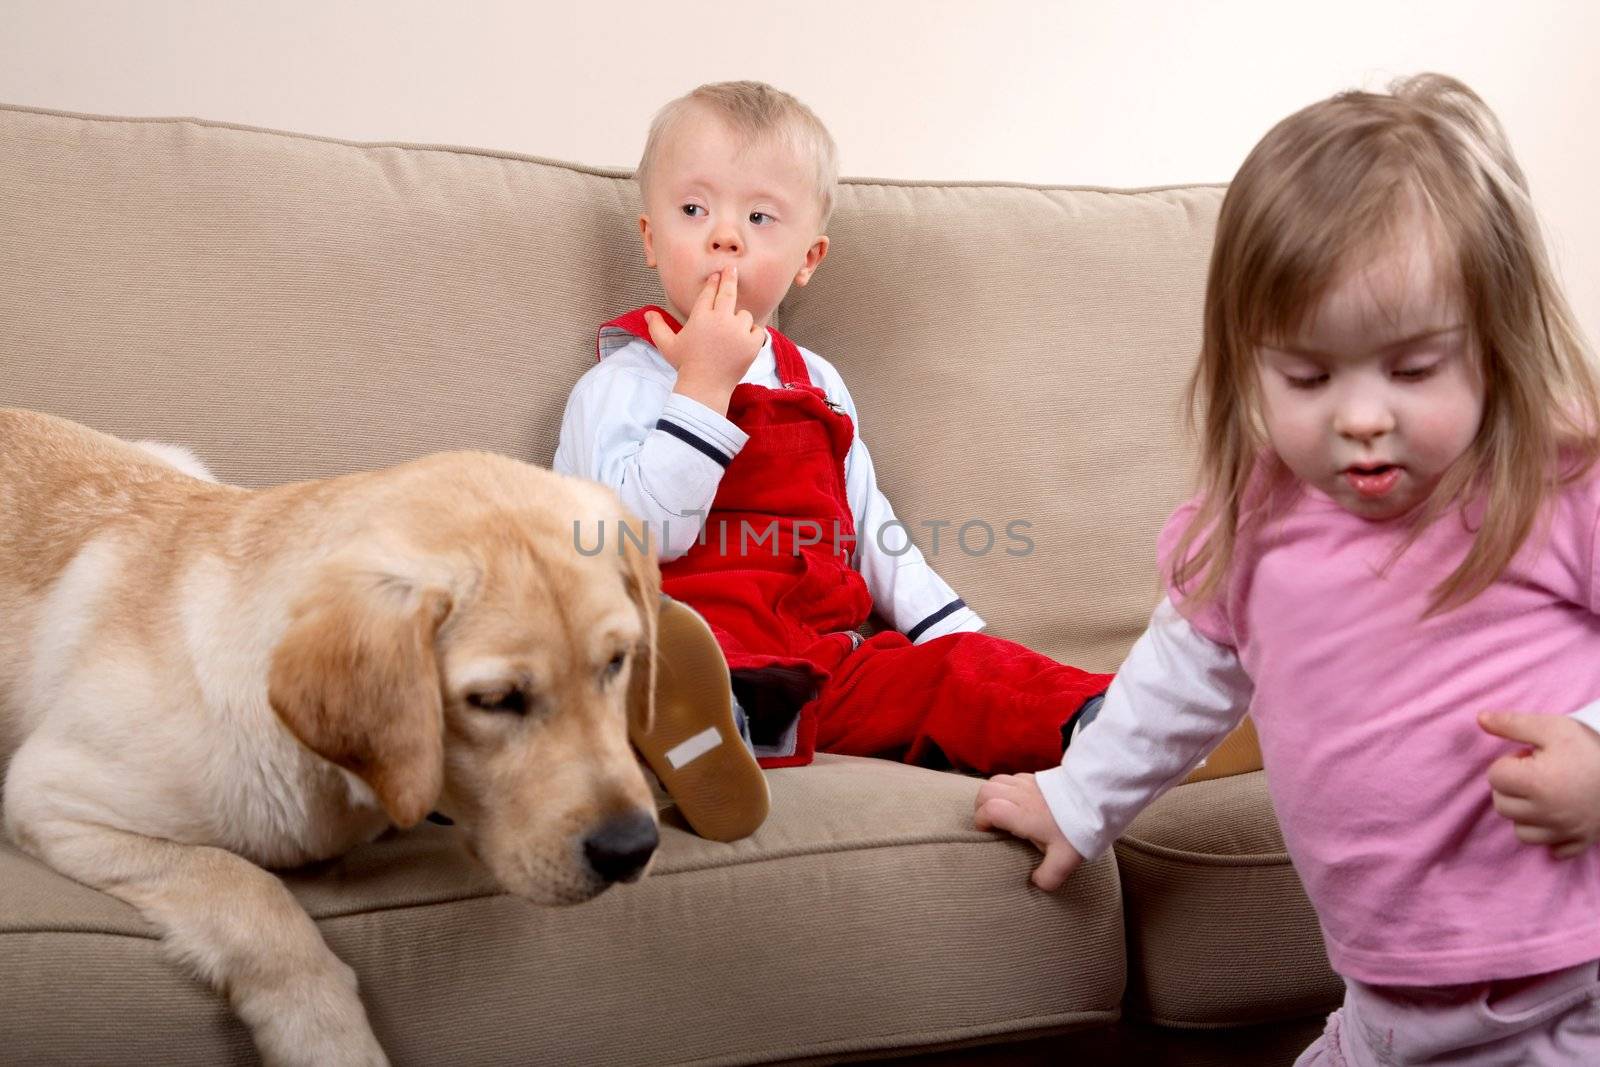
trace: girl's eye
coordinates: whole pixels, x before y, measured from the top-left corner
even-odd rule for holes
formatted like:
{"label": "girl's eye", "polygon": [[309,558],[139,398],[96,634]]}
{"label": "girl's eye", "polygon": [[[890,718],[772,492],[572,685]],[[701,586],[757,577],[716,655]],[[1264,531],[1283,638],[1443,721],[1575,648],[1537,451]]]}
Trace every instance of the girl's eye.
{"label": "girl's eye", "polygon": [[757,211],[753,212],[749,215],[749,220],[753,225],[760,226],[768,224],[776,220],[772,216],[766,213]]}
{"label": "girl's eye", "polygon": [[1327,374],[1319,374],[1307,376],[1285,375],[1285,380],[1291,388],[1301,390],[1313,390],[1328,380]]}
{"label": "girl's eye", "polygon": [[1433,363],[1420,366],[1399,368],[1394,371],[1394,377],[1406,381],[1420,381],[1432,376],[1438,368],[1438,363]]}
{"label": "girl's eye", "polygon": [[609,680],[619,674],[627,661],[627,652],[619,652],[612,658],[602,670],[603,678]]}
{"label": "girl's eye", "polygon": [[684,204],[681,208],[682,213],[689,217],[699,217],[706,214],[706,210],[703,206],[696,204]]}
{"label": "girl's eye", "polygon": [[507,691],[495,692],[472,693],[467,696],[468,705],[483,711],[518,715],[525,715],[528,711],[526,694],[520,689],[512,689]]}

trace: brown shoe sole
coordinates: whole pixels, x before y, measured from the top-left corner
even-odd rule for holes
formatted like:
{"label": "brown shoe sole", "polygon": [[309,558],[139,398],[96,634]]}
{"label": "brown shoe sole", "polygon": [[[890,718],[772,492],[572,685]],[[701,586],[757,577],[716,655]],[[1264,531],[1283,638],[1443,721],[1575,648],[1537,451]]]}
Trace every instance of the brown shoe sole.
{"label": "brown shoe sole", "polygon": [[1251,719],[1246,717],[1238,728],[1228,735],[1207,757],[1203,765],[1195,769],[1185,781],[1191,783],[1236,775],[1261,770],[1263,765],[1257,733]]}
{"label": "brown shoe sole", "polygon": [[725,842],[749,836],[766,820],[770,802],[766,778],[738,731],[734,720],[728,665],[707,623],[687,605],[664,598],[660,609],[656,663],[655,723],[648,735],[633,735],[633,742],[695,833],[706,839]]}

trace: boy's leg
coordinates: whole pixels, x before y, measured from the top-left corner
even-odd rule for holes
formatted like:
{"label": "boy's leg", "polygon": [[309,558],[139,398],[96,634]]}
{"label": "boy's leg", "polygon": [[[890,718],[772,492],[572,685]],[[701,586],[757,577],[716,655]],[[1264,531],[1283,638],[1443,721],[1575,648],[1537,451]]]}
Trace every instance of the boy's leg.
{"label": "boy's leg", "polygon": [[663,597],[660,608],[656,665],[655,721],[649,733],[633,732],[631,739],[696,834],[711,840],[732,841],[749,835],[764,822],[769,806],[768,784],[748,745],[733,701],[727,662],[708,625],[695,611],[679,601]]}
{"label": "boy's leg", "polygon": [[896,632],[875,635],[840,665],[813,705],[819,750],[848,754],[882,756],[914,763],[947,762],[956,769],[987,774],[1041,771],[1060,762],[1067,728],[1086,701],[1105,692],[1113,675],[1088,672],[1065,665],[1010,641],[978,633],[953,634],[916,646]]}

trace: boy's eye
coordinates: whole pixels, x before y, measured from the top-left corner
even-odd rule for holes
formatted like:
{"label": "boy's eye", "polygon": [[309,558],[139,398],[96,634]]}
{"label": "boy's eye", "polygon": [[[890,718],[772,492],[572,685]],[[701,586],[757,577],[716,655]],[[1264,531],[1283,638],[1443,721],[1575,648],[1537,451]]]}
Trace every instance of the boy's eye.
{"label": "boy's eye", "polygon": [[756,226],[760,226],[765,225],[776,220],[770,215],[763,212],[756,211],[749,214],[749,221]]}
{"label": "boy's eye", "polygon": [[689,217],[697,217],[706,214],[706,210],[703,206],[696,204],[684,204],[681,208],[682,213]]}

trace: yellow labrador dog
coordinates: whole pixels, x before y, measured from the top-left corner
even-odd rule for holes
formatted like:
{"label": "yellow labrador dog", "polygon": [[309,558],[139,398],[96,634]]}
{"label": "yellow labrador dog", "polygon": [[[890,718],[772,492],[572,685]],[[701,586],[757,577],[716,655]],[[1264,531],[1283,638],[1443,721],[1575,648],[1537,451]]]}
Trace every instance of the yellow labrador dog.
{"label": "yellow labrador dog", "polygon": [[410,826],[435,809],[457,821],[473,851],[507,890],[543,904],[577,903],[642,874],[658,842],[653,796],[629,743],[629,721],[649,729],[659,577],[654,559],[637,551],[579,552],[573,521],[620,523],[626,514],[610,491],[500,456],[464,452],[433,456],[386,470],[253,492],[197,479],[156,453],[66,421],[25,411],[0,411],[0,759],[5,827],[18,845],[61,872],[130,903],[158,927],[175,956],[229,999],[269,1064],[383,1064],[350,968],[334,956],[284,885],[265,870],[333,857],[393,825]]}

